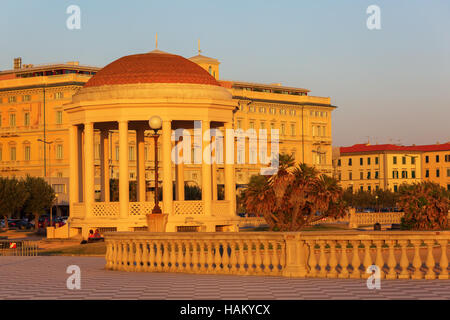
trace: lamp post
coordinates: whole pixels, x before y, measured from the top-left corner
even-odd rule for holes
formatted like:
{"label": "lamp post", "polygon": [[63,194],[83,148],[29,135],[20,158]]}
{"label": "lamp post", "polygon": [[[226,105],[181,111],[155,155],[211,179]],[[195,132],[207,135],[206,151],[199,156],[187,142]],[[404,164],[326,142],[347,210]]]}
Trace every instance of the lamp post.
{"label": "lamp post", "polygon": [[155,169],[155,194],[154,199],[155,203],[154,207],[152,211],[152,214],[161,214],[162,212],[160,207],[159,206],[159,192],[158,179],[159,181],[158,174],[158,149],[157,144],[159,136],[159,135],[158,131],[161,129],[162,125],[162,121],[160,117],[158,116],[152,116],[149,121],[149,125],[150,127],[153,131],[154,132],[152,136],[154,140],[154,150],[155,158],[154,162],[155,166],[154,171]]}

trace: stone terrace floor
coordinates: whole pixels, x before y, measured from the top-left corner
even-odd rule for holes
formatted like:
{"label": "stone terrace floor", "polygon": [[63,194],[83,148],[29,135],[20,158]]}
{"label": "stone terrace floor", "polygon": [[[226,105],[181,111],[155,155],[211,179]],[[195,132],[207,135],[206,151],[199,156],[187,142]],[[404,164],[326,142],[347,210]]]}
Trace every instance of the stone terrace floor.
{"label": "stone terrace floor", "polygon": [[[279,277],[212,275],[202,275],[171,273],[140,273],[104,270],[105,259],[100,257],[75,257],[53,256],[51,257],[0,257],[0,299],[189,299],[259,299],[263,300],[286,299],[404,299],[450,299],[450,280],[381,280],[381,290],[369,290],[366,285],[366,280],[350,279],[298,279]],[[66,272],[68,265],[78,265],[81,270],[81,290],[67,290],[66,281],[69,276]]]}

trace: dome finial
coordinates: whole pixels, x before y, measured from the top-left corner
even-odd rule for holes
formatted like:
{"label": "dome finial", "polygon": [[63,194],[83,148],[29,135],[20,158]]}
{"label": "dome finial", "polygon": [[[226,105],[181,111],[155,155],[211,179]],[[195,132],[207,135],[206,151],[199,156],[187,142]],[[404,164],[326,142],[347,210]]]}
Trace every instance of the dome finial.
{"label": "dome finial", "polygon": [[200,55],[201,54],[200,43],[200,39],[198,39],[198,54]]}
{"label": "dome finial", "polygon": [[158,35],[156,32],[156,36],[155,41],[156,41],[155,46],[156,48],[155,49],[159,48],[158,47]]}

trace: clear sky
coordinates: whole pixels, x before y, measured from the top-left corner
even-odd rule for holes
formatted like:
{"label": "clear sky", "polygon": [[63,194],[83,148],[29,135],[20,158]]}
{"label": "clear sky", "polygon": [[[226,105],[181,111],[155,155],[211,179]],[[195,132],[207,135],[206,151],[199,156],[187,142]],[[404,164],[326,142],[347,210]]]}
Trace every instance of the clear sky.
{"label": "clear sky", "polygon": [[[25,64],[35,64],[70,61],[75,60],[88,65],[103,66],[124,55],[146,52],[154,49],[156,31],[158,35],[159,49],[189,57],[197,53],[197,39],[201,39],[202,54],[221,60],[220,75],[222,79],[269,83],[280,82],[284,85],[303,87],[311,90],[311,95],[330,96],[333,104],[338,106],[333,115],[333,145],[348,145],[365,142],[369,136],[372,143],[424,144],[450,141],[450,1],[446,0],[358,0],[265,1],[255,0],[226,1],[202,0],[159,1],[45,0],[0,0],[0,70],[11,69],[13,57],[22,57]],[[70,30],[66,28],[67,6],[75,4],[81,8],[81,30]],[[373,3],[381,8],[381,30],[368,30],[366,8]]]}

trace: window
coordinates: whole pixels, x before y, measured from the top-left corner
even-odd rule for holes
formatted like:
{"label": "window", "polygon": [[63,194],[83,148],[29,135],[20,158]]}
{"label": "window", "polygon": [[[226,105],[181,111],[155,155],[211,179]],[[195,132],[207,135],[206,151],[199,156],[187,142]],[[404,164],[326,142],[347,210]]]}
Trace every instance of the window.
{"label": "window", "polygon": [[399,171],[394,170],[393,172],[392,170],[392,178],[394,179],[398,179],[398,175],[399,177],[398,172]]}
{"label": "window", "polygon": [[62,120],[63,112],[61,111],[56,111],[56,124],[58,124],[58,125],[63,123],[63,118]]}
{"label": "window", "polygon": [[12,96],[8,97],[8,103],[15,103],[16,101],[16,96]]}
{"label": "window", "polygon": [[264,107],[260,107],[259,110],[260,113],[266,113],[266,108]]}
{"label": "window", "polygon": [[439,163],[439,155],[436,155],[436,163]]}
{"label": "window", "polygon": [[270,126],[272,131],[273,130],[275,129],[275,123],[271,123]]}
{"label": "window", "polygon": [[415,163],[415,159],[416,161],[415,157],[411,157],[411,164],[414,165]]}
{"label": "window", "polygon": [[375,164],[378,165],[379,163],[379,158],[377,157],[375,157]]}
{"label": "window", "polygon": [[119,159],[119,146],[116,146],[115,149],[115,160],[118,161]]}
{"label": "window", "polygon": [[291,124],[291,135],[294,136],[295,136],[296,133],[295,130],[296,132],[295,128],[295,124]]}
{"label": "window", "polygon": [[296,110],[295,109],[291,109],[290,111],[290,115],[293,116],[297,115],[296,114]]}
{"label": "window", "polygon": [[445,162],[450,162],[450,155],[445,155]]}
{"label": "window", "polygon": [[255,129],[255,126],[253,121],[250,121],[249,126],[250,129]]}
{"label": "window", "polygon": [[425,156],[425,162],[428,163],[429,163],[429,156]]}
{"label": "window", "polygon": [[371,171],[367,172],[367,179],[371,179],[371,172],[369,172]]}
{"label": "window", "polygon": [[416,178],[416,174],[415,170],[412,170],[411,173],[411,178],[414,178],[412,179]]}
{"label": "window", "polygon": [[24,117],[24,126],[29,126],[30,124],[30,114],[29,112],[25,112]]}
{"label": "window", "polygon": [[[450,169],[447,169],[447,177],[450,177]],[[1,157],[0,155],[0,159],[1,161]],[[0,150],[1,150],[1,149],[0,148]]]}
{"label": "window", "polygon": [[242,120],[237,120],[237,129],[242,129]]}
{"label": "window", "polygon": [[398,186],[396,185],[394,185],[394,192],[397,192],[398,190]]}
{"label": "window", "polygon": [[397,158],[395,155],[393,158],[393,164],[397,164]]}
{"label": "window", "polygon": [[402,164],[405,165],[406,163],[406,158],[404,155],[402,158]]}
{"label": "window", "polygon": [[425,177],[428,178],[429,178],[429,172],[428,168],[425,172]]}
{"label": "window", "polygon": [[16,114],[14,113],[10,113],[9,122],[10,127],[16,127]]}
{"label": "window", "polygon": [[364,190],[363,185],[360,186],[360,187],[361,192],[362,191]]}
{"label": "window", "polygon": [[440,177],[440,170],[438,169],[436,169],[436,177]]}
{"label": "window", "polygon": [[24,95],[22,98],[23,102],[30,101],[31,100],[31,96],[29,95]]}
{"label": "window", "polygon": [[285,135],[286,131],[285,129],[285,125],[283,122],[281,125],[281,134],[284,135]]}
{"label": "window", "polygon": [[360,172],[360,180],[363,180],[364,178],[364,173],[362,172]]}
{"label": "window", "polygon": [[349,172],[349,180],[352,180],[352,172]]}
{"label": "window", "polygon": [[375,171],[375,177],[373,178],[378,179],[379,177],[379,171]]}
{"label": "window", "polygon": [[371,188],[370,184],[367,188],[367,189],[370,193],[371,190]]}
{"label": "window", "polygon": [[135,159],[135,147],[133,146],[129,146],[129,161],[134,161]]}
{"label": "window", "polygon": [[31,158],[31,150],[30,146],[25,146],[24,149],[24,159],[25,161],[29,161]]}
{"label": "window", "polygon": [[407,179],[408,177],[408,172],[406,171],[402,171],[402,177],[403,179]]}
{"label": "window", "polygon": [[338,159],[337,165],[340,166],[341,166],[341,159]]}
{"label": "window", "polygon": [[348,161],[348,165],[351,166],[352,166],[352,158],[349,158]]}
{"label": "window", "polygon": [[11,147],[10,150],[10,159],[11,161],[15,161],[16,159],[16,147]]}
{"label": "window", "polygon": [[360,158],[360,165],[363,165],[363,158]]}
{"label": "window", "polygon": [[52,187],[55,193],[65,193],[65,184],[53,184]]}
{"label": "window", "polygon": [[341,181],[342,180],[342,176],[341,172],[338,172],[338,180]]}
{"label": "window", "polygon": [[62,99],[64,97],[63,92],[56,92],[55,95],[55,99]]}
{"label": "window", "polygon": [[261,122],[260,125],[260,129],[263,129],[264,131],[265,127],[265,122]]}
{"label": "window", "polygon": [[379,189],[379,185],[376,185],[376,189],[378,192]]}
{"label": "window", "polygon": [[62,144],[58,144],[56,147],[56,159],[60,160],[63,159],[63,146]]}
{"label": "window", "polygon": [[367,159],[367,165],[370,165],[371,163],[371,159],[369,156]]}

